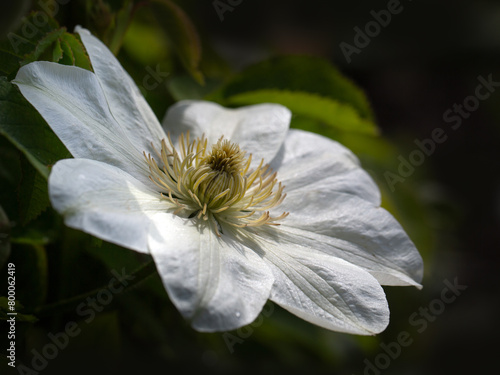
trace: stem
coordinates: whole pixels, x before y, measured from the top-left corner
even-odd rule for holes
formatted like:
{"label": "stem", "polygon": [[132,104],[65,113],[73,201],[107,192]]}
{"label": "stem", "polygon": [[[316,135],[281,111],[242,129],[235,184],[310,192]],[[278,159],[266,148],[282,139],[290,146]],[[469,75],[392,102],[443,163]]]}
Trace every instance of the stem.
{"label": "stem", "polygon": [[77,296],[72,297],[55,303],[39,307],[40,308],[35,309],[34,314],[39,318],[41,318],[74,310],[76,306],[88,297],[94,296],[103,290],[110,288],[111,281],[116,280],[112,287],[116,287],[117,282],[126,286],[121,290],[116,293],[122,293],[130,290],[137,286],[148,278],[157,273],[154,261],[152,260],[143,264],[132,273],[129,278],[113,277],[109,283],[101,287]]}

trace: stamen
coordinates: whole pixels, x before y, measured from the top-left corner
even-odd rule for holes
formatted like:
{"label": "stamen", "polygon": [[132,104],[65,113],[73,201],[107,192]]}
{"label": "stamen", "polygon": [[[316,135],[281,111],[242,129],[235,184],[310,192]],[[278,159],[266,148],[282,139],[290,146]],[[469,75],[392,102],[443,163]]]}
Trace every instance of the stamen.
{"label": "stamen", "polygon": [[208,140],[204,136],[191,141],[189,132],[179,137],[178,153],[169,133],[161,142],[161,150],[151,147],[160,162],[160,166],[150,154],[143,153],[150,172],[149,178],[160,190],[160,197],[172,203],[176,209],[172,212],[177,215],[184,211],[189,213],[188,218],[196,218],[208,222],[219,237],[222,231],[222,224],[237,228],[254,227],[265,225],[280,225],[276,222],[288,216],[287,212],[275,217],[271,216],[269,210],[281,204],[285,197],[284,187],[277,179],[277,173],[272,171],[262,160],[254,170],[250,170],[252,155],[245,157],[245,152],[240,150],[239,146],[222,137],[211,148],[207,149]]}

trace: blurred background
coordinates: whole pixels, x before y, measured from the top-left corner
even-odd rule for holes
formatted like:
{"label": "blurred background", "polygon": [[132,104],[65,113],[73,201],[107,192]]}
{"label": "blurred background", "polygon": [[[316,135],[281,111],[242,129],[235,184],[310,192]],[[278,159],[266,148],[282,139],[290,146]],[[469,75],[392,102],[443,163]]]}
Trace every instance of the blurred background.
{"label": "blurred background", "polygon": [[[331,136],[352,149],[381,188],[384,206],[396,216],[422,253],[425,265],[424,289],[385,287],[391,311],[391,322],[386,331],[375,337],[360,337],[330,332],[308,324],[270,303],[258,320],[248,327],[229,333],[202,334],[192,330],[171,304],[157,276],[116,297],[88,324],[75,311],[39,310],[43,306],[106,285],[113,269],[132,269],[145,260],[136,254],[63,227],[60,218],[49,208],[23,226],[19,205],[11,194],[21,195],[25,160],[5,138],[0,139],[3,166],[16,164],[20,172],[4,172],[0,203],[13,223],[11,262],[16,262],[19,300],[25,305],[26,321],[18,324],[17,357],[32,369],[33,350],[42,351],[50,333],[62,332],[68,322],[76,322],[82,331],[39,372],[48,374],[188,372],[200,371],[217,374],[287,373],[350,374],[467,374],[496,369],[499,302],[498,289],[500,197],[500,46],[500,1],[348,1],[181,0],[161,6],[147,2],[61,0],[57,2],[39,1],[2,4],[2,36],[17,30],[31,10],[50,12],[57,8],[54,18],[71,33],[77,23],[89,28],[112,47],[161,120],[169,105],[183,98],[207,98],[229,105],[250,104],[252,99],[233,99],[244,88],[269,88],[282,83],[251,83],[263,71],[279,75],[279,69],[291,69],[283,56],[313,56],[322,60],[305,60],[303,75],[311,74],[311,82],[320,79],[316,68],[333,65],[364,92],[370,104],[368,116],[378,126],[378,132],[360,132],[311,120],[298,110],[291,125]],[[419,145],[439,134],[442,141],[423,153]],[[443,298],[443,291],[450,285],[459,285],[452,303]],[[12,80],[17,69],[4,69],[1,74]]]}

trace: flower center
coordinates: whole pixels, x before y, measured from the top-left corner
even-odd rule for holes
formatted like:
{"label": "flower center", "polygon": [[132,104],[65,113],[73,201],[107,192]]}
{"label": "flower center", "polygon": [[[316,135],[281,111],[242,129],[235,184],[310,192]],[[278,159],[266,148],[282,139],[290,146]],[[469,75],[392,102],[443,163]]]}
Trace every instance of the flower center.
{"label": "flower center", "polygon": [[168,135],[168,143],[162,139],[160,152],[155,148],[159,163],[150,155],[144,154],[151,174],[150,178],[160,189],[161,197],[170,201],[176,207],[174,214],[207,221],[219,236],[224,226],[240,228],[249,226],[280,225],[275,222],[289,215],[285,212],[279,216],[273,217],[268,210],[280,204],[286,196],[283,192],[284,186],[277,180],[276,175],[262,160],[257,168],[250,170],[252,155],[247,158],[238,145],[222,137],[211,148],[207,148],[207,140],[203,136],[190,142],[189,133],[180,135],[178,151]]}

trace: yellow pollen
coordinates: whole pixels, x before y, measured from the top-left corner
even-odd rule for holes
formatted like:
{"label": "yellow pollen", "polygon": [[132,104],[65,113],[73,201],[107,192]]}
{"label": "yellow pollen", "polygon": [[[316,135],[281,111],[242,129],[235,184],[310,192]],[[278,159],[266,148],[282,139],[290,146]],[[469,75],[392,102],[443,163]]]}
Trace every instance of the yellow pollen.
{"label": "yellow pollen", "polygon": [[276,222],[289,215],[285,212],[276,218],[270,215],[269,210],[279,205],[285,199],[284,186],[276,180],[277,175],[263,161],[252,171],[250,167],[252,156],[247,157],[237,144],[221,137],[211,148],[207,148],[207,139],[203,136],[190,142],[189,132],[180,136],[177,150],[168,134],[168,141],[162,140],[160,152],[153,146],[158,162],[149,154],[143,153],[150,170],[150,179],[158,187],[161,198],[170,201],[175,207],[174,214],[194,219],[195,218],[208,222],[219,237],[223,226],[241,228],[249,226],[280,225]]}

